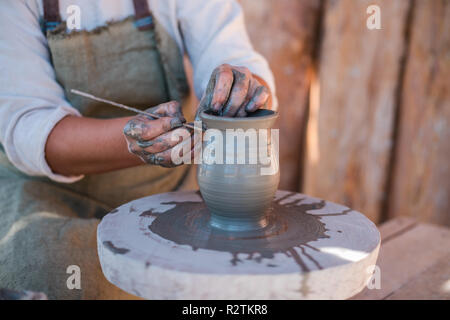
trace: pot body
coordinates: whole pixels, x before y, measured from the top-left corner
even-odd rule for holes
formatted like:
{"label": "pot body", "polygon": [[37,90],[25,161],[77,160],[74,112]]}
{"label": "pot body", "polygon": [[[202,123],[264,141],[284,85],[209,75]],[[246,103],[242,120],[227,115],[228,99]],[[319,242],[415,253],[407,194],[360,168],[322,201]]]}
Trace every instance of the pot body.
{"label": "pot body", "polygon": [[211,214],[211,226],[228,231],[243,231],[260,229],[267,225],[266,216],[278,187],[280,177],[278,157],[278,131],[270,130],[278,116],[274,111],[262,110],[252,117],[242,118],[225,118],[204,114],[200,116],[208,129],[204,136],[202,161],[198,170],[198,182],[203,199]]}

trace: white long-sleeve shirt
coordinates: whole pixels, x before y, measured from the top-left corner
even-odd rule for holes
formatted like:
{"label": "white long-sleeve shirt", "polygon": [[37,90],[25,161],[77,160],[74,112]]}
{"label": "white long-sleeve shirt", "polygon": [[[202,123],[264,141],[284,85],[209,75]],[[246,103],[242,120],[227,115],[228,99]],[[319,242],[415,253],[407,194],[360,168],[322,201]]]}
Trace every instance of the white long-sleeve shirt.
{"label": "white long-sleeve shirt", "polygon": [[[49,134],[58,121],[68,115],[82,116],[66,99],[63,89],[55,79],[55,73],[50,61],[47,40],[41,30],[39,22],[43,15],[43,7],[42,0],[0,0],[0,140],[10,161],[21,171],[32,176],[46,176],[55,181],[68,183],[77,181],[83,177],[66,177],[52,172],[45,159],[45,144]],[[153,14],[176,41],[182,54],[186,50],[193,66],[195,94],[200,97],[205,89],[211,73],[215,67],[223,63],[248,67],[250,71],[266,80],[275,98],[275,90],[273,77],[266,60],[253,49],[246,32],[241,6],[234,0],[149,0],[149,6]],[[134,14],[133,0],[60,0],[60,13],[63,21],[68,17],[67,8],[71,5],[78,5],[81,10],[81,29],[91,30],[110,21],[118,21]],[[181,28],[181,36],[178,24]]]}

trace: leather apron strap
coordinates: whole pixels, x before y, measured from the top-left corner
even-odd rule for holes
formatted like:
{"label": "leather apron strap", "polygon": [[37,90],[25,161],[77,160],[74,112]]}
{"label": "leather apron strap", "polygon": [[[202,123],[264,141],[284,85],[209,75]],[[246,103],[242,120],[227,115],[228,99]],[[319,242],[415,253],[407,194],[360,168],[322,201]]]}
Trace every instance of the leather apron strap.
{"label": "leather apron strap", "polygon": [[152,14],[148,6],[148,4],[147,0],[133,0],[134,7],[135,11],[135,24],[139,30],[143,31],[144,30],[148,30],[154,27],[153,18]]}
{"label": "leather apron strap", "polygon": [[43,0],[44,22],[44,31],[51,30],[55,29],[61,22],[61,17],[59,11],[59,0]]}

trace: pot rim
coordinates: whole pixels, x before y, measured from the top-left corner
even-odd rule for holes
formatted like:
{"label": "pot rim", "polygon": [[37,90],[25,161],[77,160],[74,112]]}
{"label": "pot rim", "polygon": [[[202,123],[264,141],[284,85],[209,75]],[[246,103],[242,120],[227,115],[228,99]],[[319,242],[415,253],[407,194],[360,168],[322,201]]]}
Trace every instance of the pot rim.
{"label": "pot rim", "polygon": [[278,117],[278,113],[279,112],[268,109],[258,109],[261,110],[265,110],[271,112],[271,114],[264,115],[260,116],[250,117],[228,117],[218,116],[206,113],[206,111],[202,111],[200,115],[201,119],[217,121],[217,122],[228,123],[246,123],[250,122],[254,123],[266,121],[272,119],[274,119]]}

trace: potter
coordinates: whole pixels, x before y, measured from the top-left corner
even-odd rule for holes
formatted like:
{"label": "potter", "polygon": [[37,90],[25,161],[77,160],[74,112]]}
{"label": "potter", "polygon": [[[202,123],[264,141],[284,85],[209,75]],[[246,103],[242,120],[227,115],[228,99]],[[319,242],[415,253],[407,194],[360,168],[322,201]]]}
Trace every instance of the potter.
{"label": "potter", "polygon": [[[183,189],[197,189],[195,167],[172,162],[171,151],[189,140],[171,138],[189,136],[193,133],[186,121],[192,121],[197,110],[211,110],[224,117],[243,117],[260,108],[277,108],[273,75],[265,59],[253,49],[246,34],[242,10],[238,1],[168,0],[38,0],[34,1],[0,1],[0,142],[0,239],[10,233],[14,226],[31,217],[35,217],[10,239],[0,243],[0,288],[45,292],[50,299],[109,299],[129,296],[105,280],[97,258],[97,244],[93,235],[101,218],[113,208],[141,197]],[[69,265],[79,265],[85,281],[80,290],[67,290],[65,269]],[[128,256],[127,246],[108,240],[101,245],[118,256]],[[192,91],[185,76],[185,57],[190,60],[193,76]],[[75,5],[79,8],[81,19],[76,18]],[[72,89],[89,94],[75,95]],[[117,108],[113,108],[104,101],[112,101]],[[130,107],[139,114],[131,113]]]}
{"label": "potter", "polygon": [[[206,153],[198,169],[198,182],[202,196],[211,214],[210,224],[214,227],[229,231],[246,231],[264,228],[268,223],[266,214],[271,204],[279,183],[278,153],[273,150],[270,142],[263,147],[253,141],[257,134],[244,141],[245,148],[238,148],[239,143],[235,143],[235,135],[225,131],[232,129],[236,131],[247,132],[252,130],[259,131],[270,129],[277,118],[278,114],[270,110],[261,109],[244,118],[229,118],[216,116],[207,112],[201,112],[200,117],[208,129],[218,129],[222,134],[223,140],[223,155],[225,155],[225,161],[215,161],[214,157],[218,155],[220,151]],[[257,161],[260,147],[268,152],[269,164],[265,164]],[[204,141],[203,149],[207,150],[213,142],[209,140]],[[261,169],[270,166],[269,174],[264,174]],[[246,159],[244,163],[236,159]],[[244,150],[246,155],[241,155]]]}

